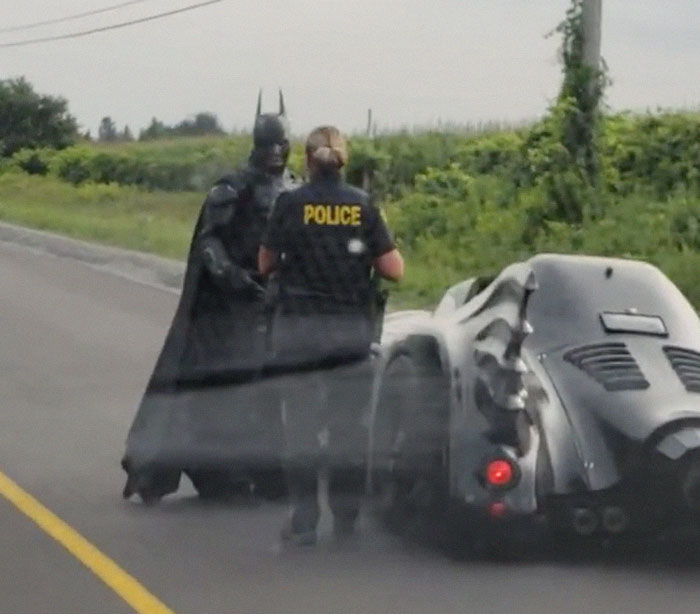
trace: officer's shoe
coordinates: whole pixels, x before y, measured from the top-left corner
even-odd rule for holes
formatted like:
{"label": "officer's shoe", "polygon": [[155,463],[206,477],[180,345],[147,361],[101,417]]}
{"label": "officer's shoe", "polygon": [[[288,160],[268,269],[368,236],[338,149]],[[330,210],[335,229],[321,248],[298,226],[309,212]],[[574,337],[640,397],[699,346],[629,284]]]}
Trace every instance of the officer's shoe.
{"label": "officer's shoe", "polygon": [[316,530],[302,531],[303,532],[295,531],[289,522],[282,530],[281,535],[282,542],[291,546],[300,547],[311,547],[316,545],[317,539],[317,535]]}

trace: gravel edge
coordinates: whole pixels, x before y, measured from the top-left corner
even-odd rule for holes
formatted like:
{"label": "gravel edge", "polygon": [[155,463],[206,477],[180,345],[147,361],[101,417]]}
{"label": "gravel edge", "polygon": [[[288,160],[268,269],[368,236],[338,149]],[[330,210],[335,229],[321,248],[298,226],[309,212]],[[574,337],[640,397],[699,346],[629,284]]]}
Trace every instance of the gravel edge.
{"label": "gravel edge", "polygon": [[22,246],[38,252],[61,258],[73,259],[95,268],[147,285],[158,287],[173,291],[179,291],[184,277],[186,263],[149,254],[83,241],[44,231],[31,229],[11,224],[0,222],[0,241]]}

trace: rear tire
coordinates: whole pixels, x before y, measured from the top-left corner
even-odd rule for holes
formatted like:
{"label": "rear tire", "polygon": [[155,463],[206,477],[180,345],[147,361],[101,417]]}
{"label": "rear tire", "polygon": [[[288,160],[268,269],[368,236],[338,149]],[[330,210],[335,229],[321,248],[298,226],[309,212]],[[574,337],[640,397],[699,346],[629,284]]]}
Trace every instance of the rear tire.
{"label": "rear tire", "polygon": [[408,354],[397,356],[387,367],[382,381],[374,425],[372,459],[373,466],[372,477],[373,492],[378,498],[378,510],[384,522],[391,531],[416,542],[436,548],[454,560],[471,559],[505,561],[521,558],[522,549],[517,538],[507,535],[507,528],[490,527],[488,517],[475,518],[473,511],[463,504],[451,501],[449,486],[449,384],[438,361]]}
{"label": "rear tire", "polygon": [[385,371],[378,399],[377,412],[373,426],[372,473],[373,492],[378,496],[378,512],[389,529],[413,540],[434,542],[441,531],[439,517],[447,507],[447,467],[445,454],[447,443],[447,393],[449,389],[439,365],[434,363],[421,365],[410,355],[399,355],[392,360]]}

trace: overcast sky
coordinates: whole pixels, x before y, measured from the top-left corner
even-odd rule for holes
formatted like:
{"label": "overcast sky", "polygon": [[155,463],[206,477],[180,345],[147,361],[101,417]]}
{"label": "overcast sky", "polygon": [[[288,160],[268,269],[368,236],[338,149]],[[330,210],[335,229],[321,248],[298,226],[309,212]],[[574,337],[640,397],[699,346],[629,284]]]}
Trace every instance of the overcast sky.
{"label": "overcast sky", "polygon": [[[284,89],[293,130],[301,134],[319,123],[332,122],[349,131],[363,128],[369,106],[381,127],[424,126],[443,122],[472,123],[493,120],[521,121],[540,116],[556,93],[560,80],[556,38],[544,38],[563,17],[570,0],[225,0],[219,4],[160,20],[87,37],[16,48],[0,48],[0,79],[25,75],[40,92],[64,95],[82,126],[95,131],[101,117],[109,114],[121,128],[126,122],[136,132],[155,116],[169,124],[202,110],[216,113],[226,128],[248,128],[252,122],[258,87],[265,88],[264,107],[275,109],[277,85]],[[700,106],[700,0],[604,0],[603,49],[614,83],[607,95],[613,109]],[[107,25],[194,4],[198,0],[146,0],[136,5],[86,19],[20,32],[0,33],[0,42],[67,33]],[[0,28],[59,17],[114,4],[119,0],[1,0]]]}

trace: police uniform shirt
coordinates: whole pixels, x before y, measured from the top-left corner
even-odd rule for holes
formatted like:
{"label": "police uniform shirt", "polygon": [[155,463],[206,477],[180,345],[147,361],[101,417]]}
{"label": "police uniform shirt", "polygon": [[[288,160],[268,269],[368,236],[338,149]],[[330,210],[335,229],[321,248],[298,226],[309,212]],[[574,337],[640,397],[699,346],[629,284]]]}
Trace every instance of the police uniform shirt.
{"label": "police uniform shirt", "polygon": [[367,193],[344,183],[337,177],[323,177],[279,196],[263,240],[265,246],[278,254],[278,265],[283,303],[286,297],[297,297],[302,302],[318,303],[331,310],[335,309],[364,310],[369,299],[371,266],[374,259],[394,249],[393,241],[378,209],[370,203]]}

